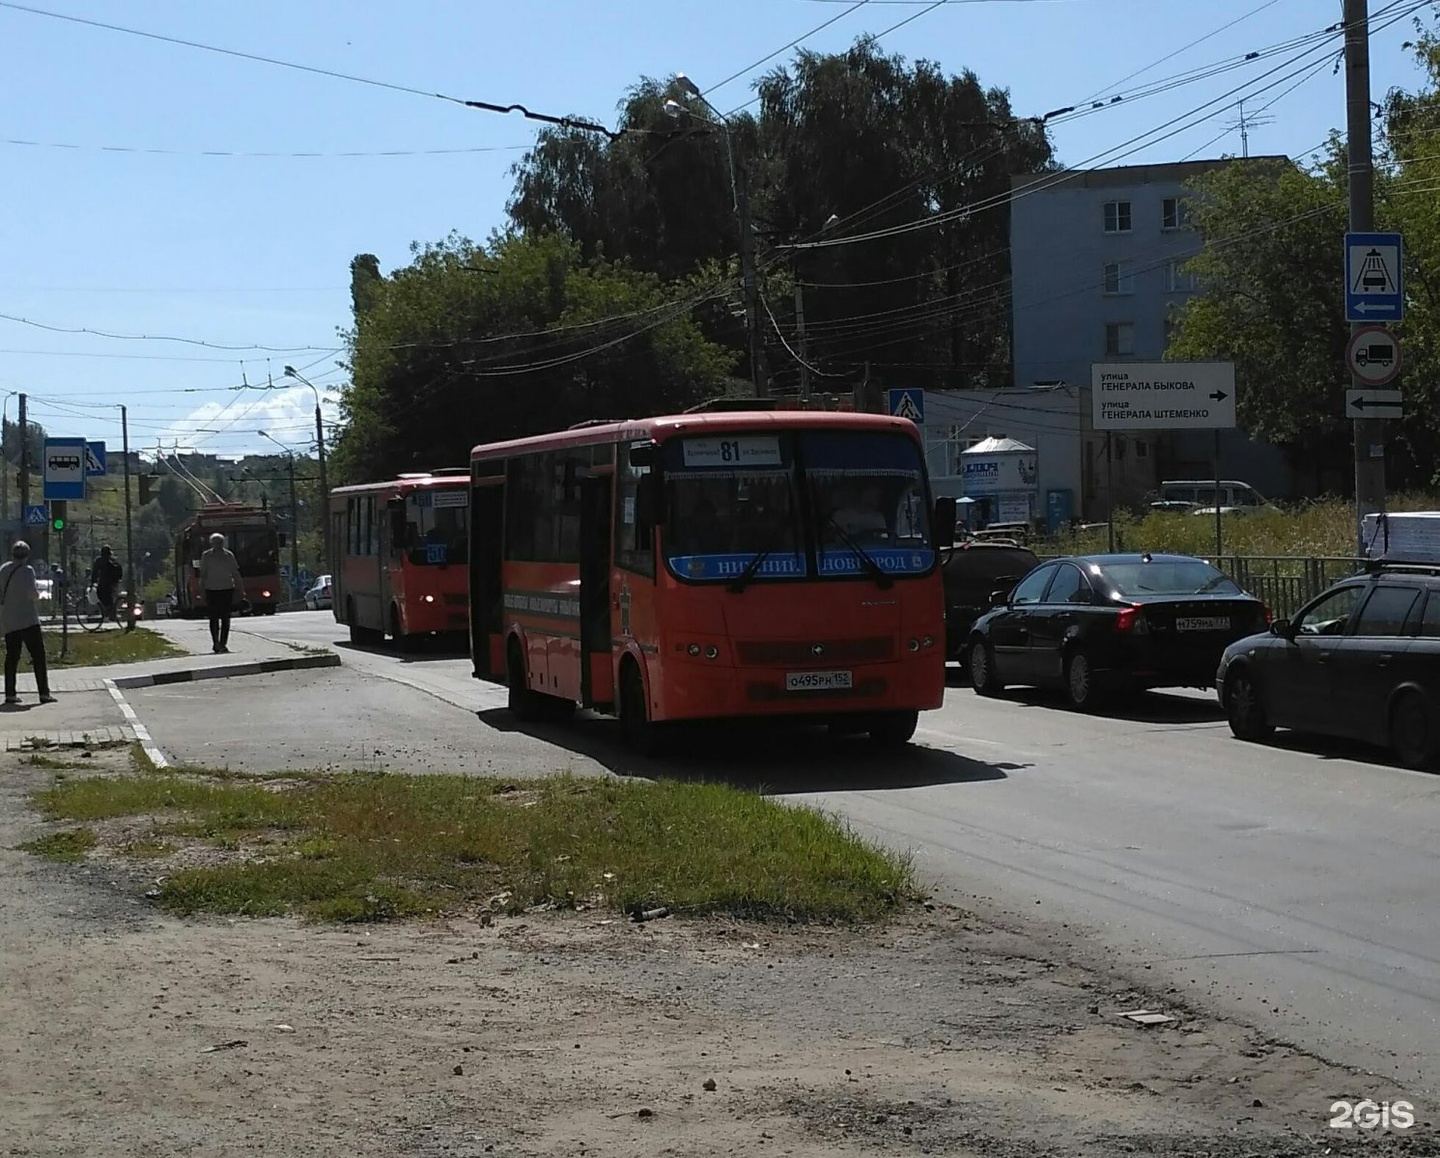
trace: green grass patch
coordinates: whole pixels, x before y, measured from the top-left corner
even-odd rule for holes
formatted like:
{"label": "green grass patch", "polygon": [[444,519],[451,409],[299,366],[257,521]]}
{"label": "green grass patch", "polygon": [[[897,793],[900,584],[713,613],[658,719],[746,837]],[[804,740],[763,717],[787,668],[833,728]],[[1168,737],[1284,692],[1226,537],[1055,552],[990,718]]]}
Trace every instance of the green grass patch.
{"label": "green grass patch", "polygon": [[176,872],[160,888],[160,904],[177,913],[210,912],[259,916],[298,914],[318,920],[363,921],[443,913],[492,904],[514,913],[539,905],[600,905],[622,911],[665,906],[678,913],[723,913],[745,918],[846,922],[881,918],[916,895],[911,861],[869,844],[828,815],[722,785],[607,781],[560,776],[515,785],[464,776],[403,776],[360,773],[266,785],[221,780],[188,771],[64,781],[35,797],[46,816],[84,821],[139,815],[157,816],[156,839],[196,838],[242,851],[246,859]]}
{"label": "green grass patch", "polygon": [[25,756],[22,761],[31,766],[54,771],[65,771],[82,769],[87,766],[83,761],[60,758],[36,752]]}
{"label": "green grass patch", "polygon": [[18,846],[23,850],[53,861],[74,863],[84,860],[87,854],[98,845],[98,840],[95,833],[86,827],[55,832]]}
{"label": "green grass patch", "polygon": [[47,657],[51,663],[67,666],[97,666],[137,662],[181,656],[187,653],[160,634],[141,626],[127,632],[112,625],[96,632],[88,632],[73,623],[69,629],[65,660],[61,660],[62,641],[60,629],[47,627],[44,634]]}

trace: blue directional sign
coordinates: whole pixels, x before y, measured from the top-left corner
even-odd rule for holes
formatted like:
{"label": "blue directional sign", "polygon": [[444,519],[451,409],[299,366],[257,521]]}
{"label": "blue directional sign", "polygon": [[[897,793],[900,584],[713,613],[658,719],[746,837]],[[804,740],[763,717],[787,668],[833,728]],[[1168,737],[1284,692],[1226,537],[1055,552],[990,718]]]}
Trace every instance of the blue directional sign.
{"label": "blue directional sign", "polygon": [[86,462],[86,477],[101,477],[106,475],[106,443],[92,441],[87,443]]}
{"label": "blue directional sign", "polygon": [[917,388],[894,388],[887,391],[887,411],[892,416],[906,418],[918,425],[924,424],[925,402],[925,390]]}
{"label": "blue directional sign", "polygon": [[23,521],[26,526],[45,526],[48,522],[47,507],[43,504],[32,504],[24,506]]}
{"label": "blue directional sign", "polygon": [[1402,236],[1398,233],[1348,233],[1345,242],[1345,290],[1346,320],[1352,322],[1399,322],[1404,315]]}
{"label": "blue directional sign", "polygon": [[86,470],[87,440],[80,438],[52,438],[45,441],[43,455],[43,497],[46,501],[67,500],[83,500],[86,496]]}

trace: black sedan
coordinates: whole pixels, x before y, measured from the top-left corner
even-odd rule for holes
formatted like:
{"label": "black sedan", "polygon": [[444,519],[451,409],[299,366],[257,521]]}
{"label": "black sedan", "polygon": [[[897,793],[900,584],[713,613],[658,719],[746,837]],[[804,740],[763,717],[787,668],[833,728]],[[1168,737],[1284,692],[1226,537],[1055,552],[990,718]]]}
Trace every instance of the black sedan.
{"label": "black sedan", "polygon": [[1270,616],[1266,608],[1210,563],[1188,556],[1145,553],[1078,556],[1052,560],[1032,570],[1006,595],[997,592],[997,605],[975,622],[969,641],[969,667],[973,688],[982,695],[994,696],[1010,685],[1062,688],[1075,708],[1095,709],[1115,690],[1183,687],[1212,688],[1221,656],[1230,643],[1267,628]]}

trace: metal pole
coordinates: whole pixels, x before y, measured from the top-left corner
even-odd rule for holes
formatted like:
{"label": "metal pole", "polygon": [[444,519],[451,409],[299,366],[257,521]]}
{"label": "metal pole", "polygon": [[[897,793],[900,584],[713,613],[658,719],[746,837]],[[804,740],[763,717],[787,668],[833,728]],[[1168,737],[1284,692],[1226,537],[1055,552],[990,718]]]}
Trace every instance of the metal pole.
{"label": "metal pole", "polygon": [[[22,391],[18,397],[18,432],[20,440],[19,472],[18,483],[22,522],[24,517],[24,510],[29,504],[29,473],[30,469],[27,418],[27,396]],[[48,556],[45,561],[49,564]]]}
{"label": "metal pole", "polygon": [[1106,430],[1106,441],[1105,445],[1107,462],[1106,479],[1106,489],[1108,550],[1111,554],[1115,552],[1115,533],[1113,523],[1114,506],[1113,499],[1113,433]]}
{"label": "metal pole", "polygon": [[[8,398],[12,395],[8,392],[0,406],[0,512],[3,512],[3,521],[5,529],[5,547],[7,555],[13,538],[10,532],[11,515],[9,503],[9,459],[4,450],[5,446],[4,435],[8,420]],[[23,527],[23,513],[20,523]]]}
{"label": "metal pole", "polygon": [[735,167],[737,208],[739,217],[742,277],[752,373],[756,398],[768,397],[768,368],[765,364],[764,343],[760,325],[759,294],[754,262],[754,237],[749,205],[748,182],[745,165],[738,162]]}
{"label": "metal pole", "polygon": [[808,405],[810,398],[810,375],[806,342],[805,321],[802,283],[797,277],[794,287],[794,293],[797,329],[797,343],[800,360],[800,378],[802,403]]}
{"label": "metal pole", "polygon": [[322,538],[322,548],[323,554],[319,569],[323,572],[329,568],[330,550],[330,534],[329,501],[326,461],[323,432],[322,414],[317,391],[315,417],[320,489],[319,504]]}
{"label": "metal pole", "polygon": [[298,533],[299,525],[295,473],[295,458],[292,451],[289,455],[289,484],[292,528],[290,538],[291,557],[290,594],[293,601],[299,583],[298,552]]}
{"label": "metal pole", "polygon": [[122,471],[123,475],[126,547],[126,570],[128,594],[126,620],[126,631],[133,630],[135,623],[134,607],[137,603],[136,576],[134,564],[132,508],[128,434],[128,414],[126,405],[121,405],[122,423]]}
{"label": "metal pole", "polygon": [[1220,429],[1213,431],[1214,477],[1215,527],[1215,550],[1217,567],[1222,554],[1221,449],[1221,440]]}
{"label": "metal pole", "polygon": [[[1349,227],[1352,232],[1368,232],[1374,229],[1372,128],[1371,121],[1368,0],[1344,0],[1347,125]],[[1358,555],[1364,554],[1363,520],[1365,515],[1386,510],[1385,419],[1363,418],[1354,421],[1355,528]],[[1358,377],[1352,378],[1352,387],[1362,388],[1367,384]],[[1352,323],[1352,334],[1365,324]]]}

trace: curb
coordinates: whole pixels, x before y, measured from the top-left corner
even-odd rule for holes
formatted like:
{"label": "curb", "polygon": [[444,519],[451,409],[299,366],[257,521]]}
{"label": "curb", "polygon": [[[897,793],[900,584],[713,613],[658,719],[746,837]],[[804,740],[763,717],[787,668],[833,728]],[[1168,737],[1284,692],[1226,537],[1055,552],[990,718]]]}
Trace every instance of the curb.
{"label": "curb", "polygon": [[121,689],[128,689],[194,681],[304,669],[338,667],[342,665],[338,653],[330,652],[324,655],[305,656],[292,659],[273,659],[250,663],[223,665],[208,668],[183,670],[114,678],[108,682]]}

